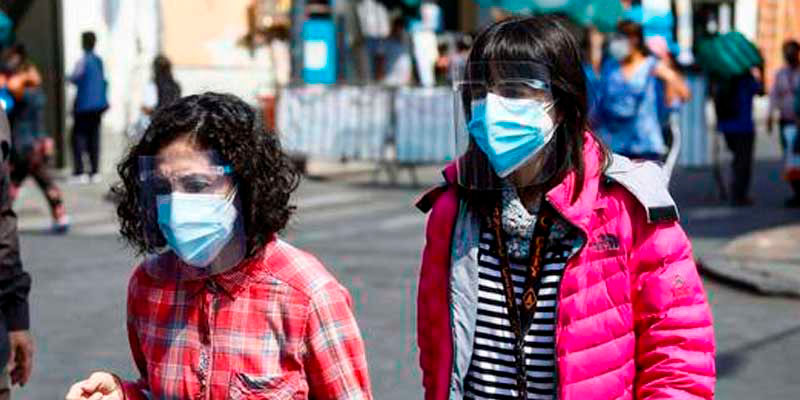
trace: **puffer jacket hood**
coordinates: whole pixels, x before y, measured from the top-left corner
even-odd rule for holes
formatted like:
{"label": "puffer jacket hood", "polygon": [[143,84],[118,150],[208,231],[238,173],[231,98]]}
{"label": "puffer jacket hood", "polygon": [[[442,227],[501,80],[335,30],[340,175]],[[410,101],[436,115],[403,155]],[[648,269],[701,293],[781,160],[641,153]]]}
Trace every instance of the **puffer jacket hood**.
{"label": "puffer jacket hood", "polygon": [[[638,163],[616,156],[609,170],[603,170],[598,144],[588,132],[584,154],[585,170],[583,186],[575,199],[577,176],[573,171],[557,186],[547,193],[546,199],[564,220],[581,230],[586,239],[584,248],[568,261],[559,291],[556,336],[556,362],[559,399],[713,399],[715,379],[715,347],[710,308],[693,259],[690,242],[677,222],[678,213],[655,164]],[[454,183],[455,165],[445,169],[446,183],[426,193],[417,205],[425,211],[429,210],[418,292],[418,341],[426,400],[459,400],[463,394],[459,377],[467,373],[453,363],[456,357],[468,357],[454,336],[464,322],[452,317],[453,299],[464,300],[453,280],[460,275],[452,268],[451,251],[453,233],[460,207],[466,207]],[[614,238],[616,246],[607,246],[608,238]]]}

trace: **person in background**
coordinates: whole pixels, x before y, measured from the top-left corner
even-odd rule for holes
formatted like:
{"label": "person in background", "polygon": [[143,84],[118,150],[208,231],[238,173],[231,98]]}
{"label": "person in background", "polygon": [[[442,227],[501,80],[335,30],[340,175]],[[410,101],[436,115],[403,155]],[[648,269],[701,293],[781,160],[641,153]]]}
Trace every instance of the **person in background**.
{"label": "person in background", "polygon": [[753,201],[749,194],[752,173],[755,138],[755,125],[753,115],[753,100],[756,95],[763,92],[763,74],[761,68],[752,68],[744,74],[716,82],[712,91],[717,118],[717,129],[724,137],[727,146],[733,155],[730,188],[732,206],[739,207],[752,205]]}
{"label": "person in background", "polygon": [[599,103],[599,92],[601,88],[601,70],[603,63],[603,47],[605,35],[594,26],[590,26],[583,31],[582,46],[584,51],[583,58],[583,67],[587,82],[587,90],[590,122],[593,126],[596,121],[597,104]]}
{"label": "person in background", "polygon": [[448,70],[448,76],[451,83],[462,78],[472,44],[472,36],[469,34],[463,34],[456,42],[456,50],[449,61]]}
{"label": "person in background", "polygon": [[413,77],[412,60],[410,40],[405,30],[403,17],[399,17],[392,21],[390,35],[382,41],[378,49],[377,66],[377,79],[380,83],[391,86],[406,86],[411,84]]}
{"label": "person in background", "polygon": [[448,75],[449,65],[451,61],[451,56],[455,52],[450,50],[450,46],[446,43],[440,42],[437,47],[438,53],[438,57],[435,64],[435,72],[436,80],[437,84],[444,84],[448,79]]}
{"label": "person in background", "polygon": [[688,99],[690,95],[689,89],[681,77],[664,62],[651,55],[645,44],[642,25],[626,19],[618,24],[618,34],[611,38],[608,49],[612,58],[602,67],[600,97],[597,120],[597,131],[615,153],[621,154],[632,158],[658,161],[662,160],[667,151],[659,117],[657,80],[662,81],[667,91],[673,91],[682,100]]}
{"label": "person in background", "polygon": [[172,71],[172,65],[170,60],[164,55],[161,54],[155,57],[152,66],[153,79],[148,85],[145,91],[145,101],[142,108],[143,113],[151,114],[157,109],[165,106],[171,104],[181,98],[181,87],[174,78]]}
{"label": "person in background", "polygon": [[64,203],[62,193],[50,175],[49,161],[53,154],[54,146],[53,141],[46,130],[44,122],[44,110],[46,99],[41,83],[41,78],[37,68],[28,58],[24,45],[18,44],[4,52],[2,59],[11,91],[15,97],[15,106],[9,116],[13,139],[12,153],[10,159],[10,197],[12,202],[17,198],[20,188],[29,176],[33,178],[46,198],[51,212],[53,233],[62,234],[69,230],[69,220]]}
{"label": "person in background", "polygon": [[[679,112],[681,105],[689,98],[683,98],[678,91],[676,87],[669,85],[665,85],[660,79],[657,83],[657,95],[658,99],[657,103],[659,111],[659,119],[661,123],[665,144],[669,148],[672,146],[674,138],[671,124],[670,123],[670,115]],[[664,63],[668,67],[684,81],[684,77],[678,69],[678,65],[670,51],[669,46],[666,40],[663,36],[654,36],[647,39],[647,46],[651,53]]]}
{"label": "person in background", "polygon": [[3,369],[0,378],[0,400],[8,400],[11,396],[10,387],[17,384],[23,386],[28,382],[33,368],[34,342],[29,330],[29,312],[28,297],[31,286],[31,277],[23,268],[19,252],[19,244],[17,232],[17,218],[12,208],[12,202],[9,195],[10,183],[7,167],[7,161],[11,152],[11,137],[10,128],[5,113],[0,109],[0,313],[0,365]]}
{"label": "person in background", "polygon": [[151,116],[157,109],[170,104],[181,98],[181,87],[174,78],[172,71],[172,66],[170,61],[166,56],[159,54],[155,58],[152,64],[152,80],[147,83],[144,89],[142,103],[139,120],[135,122],[128,134],[129,138],[133,141],[138,141],[146,129],[150,122]]}
{"label": "person in background", "polygon": [[[95,53],[96,37],[93,32],[83,32],[82,37],[82,46],[84,54],[75,67],[68,79],[77,87],[77,91],[73,111],[74,122],[72,134],[72,144],[74,168],[70,183],[96,183],[102,180],[99,174],[100,150],[100,135],[102,114],[108,109],[107,92],[107,84],[104,73],[103,61]],[[90,168],[89,175],[85,174],[83,156],[88,153]]]}
{"label": "person in background", "polygon": [[289,201],[301,178],[282,149],[277,136],[267,133],[253,108],[232,95],[210,93],[185,97],[156,111],[145,135],[131,148],[118,167],[121,182],[113,188],[120,200],[117,209],[123,238],[144,257],[130,279],[127,298],[127,322],[129,345],[141,378],[134,381],[122,380],[107,372],[98,372],[71,387],[65,399],[224,399],[267,398],[341,400],[371,400],[365,348],[353,312],[350,294],[315,257],[278,238],[295,209]]}
{"label": "person in background", "polygon": [[[780,139],[787,161],[794,155],[800,155],[800,141],[798,137],[797,115],[795,109],[796,99],[796,93],[800,87],[800,43],[794,40],[788,40],[783,45],[783,54],[786,65],[777,71],[769,97],[769,126],[768,131],[771,135],[775,128],[775,120],[778,119]],[[786,201],[786,206],[794,208],[800,207],[800,166],[787,162],[785,169],[785,175],[793,191],[793,196]]]}

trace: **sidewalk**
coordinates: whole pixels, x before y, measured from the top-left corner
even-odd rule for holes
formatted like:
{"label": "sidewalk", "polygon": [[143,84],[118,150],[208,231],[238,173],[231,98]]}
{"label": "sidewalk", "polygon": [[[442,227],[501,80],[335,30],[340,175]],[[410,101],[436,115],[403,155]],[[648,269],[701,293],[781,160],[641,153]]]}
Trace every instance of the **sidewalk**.
{"label": "sidewalk", "polygon": [[[105,200],[104,197],[113,182],[112,176],[106,175],[103,182],[95,184],[68,184],[62,176],[66,176],[66,172],[53,171],[56,184],[62,191],[65,205],[70,219],[71,226],[70,233],[85,236],[91,236],[113,234],[117,232],[116,212],[114,204]],[[47,203],[43,194],[35,184],[33,179],[28,179],[22,188],[14,206],[18,216],[18,223],[19,231],[23,233],[44,234],[50,234],[52,221]]]}
{"label": "sidewalk", "polygon": [[782,227],[767,229],[745,234],[732,241],[719,252],[706,255],[698,261],[702,268],[713,275],[749,286],[764,294],[785,295],[796,297],[800,297],[800,223]]}

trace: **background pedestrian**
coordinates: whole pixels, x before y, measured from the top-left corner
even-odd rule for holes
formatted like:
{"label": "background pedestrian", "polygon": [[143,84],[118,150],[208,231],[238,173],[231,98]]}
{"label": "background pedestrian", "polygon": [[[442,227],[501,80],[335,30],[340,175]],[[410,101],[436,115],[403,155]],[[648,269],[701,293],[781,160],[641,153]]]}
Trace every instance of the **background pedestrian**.
{"label": "background pedestrian", "polygon": [[784,174],[793,191],[793,196],[786,201],[786,207],[800,207],[800,158],[800,140],[798,140],[797,114],[795,110],[797,99],[796,93],[800,87],[800,43],[794,40],[789,40],[784,43],[782,47],[785,65],[776,72],[769,98],[768,133],[772,134],[775,128],[775,120],[778,119],[779,138],[783,148],[785,157]]}
{"label": "background pedestrian", "polygon": [[659,116],[660,109],[657,80],[661,80],[667,91],[673,91],[683,100],[688,99],[691,93],[682,78],[664,62],[651,55],[645,44],[642,26],[635,22],[626,20],[619,23],[617,34],[610,39],[608,48],[611,59],[604,64],[601,75],[601,86],[597,120],[597,131],[614,152],[634,158],[658,161],[662,160],[668,150],[665,143]]}
{"label": "background pedestrian", "polygon": [[756,95],[763,94],[762,70],[758,68],[752,68],[743,74],[735,76],[729,79],[721,79],[715,82],[713,90],[714,103],[717,116],[717,129],[723,136],[727,146],[733,155],[731,167],[732,173],[730,181],[731,205],[736,206],[747,206],[752,205],[753,201],[749,194],[753,167],[753,161],[755,138],[755,125],[753,115],[753,100]]}
{"label": "background pedestrian", "polygon": [[[96,43],[96,35],[92,32],[84,32],[81,37],[84,54],[75,67],[68,79],[78,87],[73,110],[74,123],[72,132],[73,168],[73,174],[71,182],[78,183],[98,182],[102,179],[99,173],[100,151],[100,137],[102,116],[109,106],[107,98],[107,85],[105,77],[103,62],[94,51]],[[88,155],[90,166],[89,175],[85,174],[84,163],[84,155]]]}
{"label": "background pedestrian", "polygon": [[35,64],[28,58],[24,45],[18,44],[4,52],[3,61],[9,84],[15,97],[15,105],[9,119],[12,131],[13,143],[10,161],[10,176],[11,180],[10,195],[12,203],[17,197],[20,189],[28,177],[32,177],[46,198],[52,218],[52,232],[60,234],[66,233],[69,228],[69,220],[64,203],[62,193],[52,178],[49,165],[54,149],[53,139],[47,131],[44,122],[44,110],[46,103],[46,97],[41,85],[41,76]]}

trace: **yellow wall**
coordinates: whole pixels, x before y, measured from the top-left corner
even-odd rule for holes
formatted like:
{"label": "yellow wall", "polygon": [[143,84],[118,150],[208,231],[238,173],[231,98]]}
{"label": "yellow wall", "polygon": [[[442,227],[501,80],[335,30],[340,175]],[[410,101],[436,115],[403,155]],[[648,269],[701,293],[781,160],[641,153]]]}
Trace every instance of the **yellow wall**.
{"label": "yellow wall", "polygon": [[782,46],[783,42],[788,39],[800,40],[800,0],[759,0],[758,10],[759,14],[758,21],[758,44],[764,56],[766,63],[767,84],[771,87],[773,77],[776,71],[783,65]]}
{"label": "yellow wall", "polygon": [[162,37],[163,49],[176,65],[189,66],[234,66],[247,62],[243,57],[247,52],[236,44],[247,32],[247,8],[253,0],[169,0],[161,2],[163,27]]}

